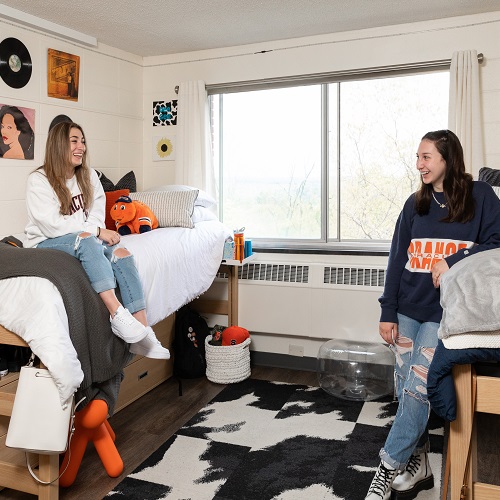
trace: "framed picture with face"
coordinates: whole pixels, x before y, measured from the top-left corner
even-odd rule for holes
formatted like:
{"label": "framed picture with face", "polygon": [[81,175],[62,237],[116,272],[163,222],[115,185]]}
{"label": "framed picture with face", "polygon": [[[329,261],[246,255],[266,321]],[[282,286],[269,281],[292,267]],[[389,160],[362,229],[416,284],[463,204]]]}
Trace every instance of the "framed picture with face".
{"label": "framed picture with face", "polygon": [[28,159],[30,160],[34,158],[35,133],[35,110],[30,108],[15,106],[8,104],[0,104],[0,129],[1,133],[0,148],[0,158],[7,159]]}

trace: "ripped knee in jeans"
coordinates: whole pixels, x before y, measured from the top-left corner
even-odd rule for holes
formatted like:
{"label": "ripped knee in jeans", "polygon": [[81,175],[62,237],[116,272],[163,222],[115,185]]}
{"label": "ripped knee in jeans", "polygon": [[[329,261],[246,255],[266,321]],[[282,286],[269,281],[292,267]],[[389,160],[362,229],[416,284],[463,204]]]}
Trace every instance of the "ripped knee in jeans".
{"label": "ripped knee in jeans", "polygon": [[[416,392],[420,394],[427,395],[427,380],[429,368],[423,365],[411,365],[410,370],[414,374],[416,381],[414,388]],[[419,379],[422,383],[418,383]],[[409,392],[410,395],[413,394]]]}
{"label": "ripped knee in jeans", "polygon": [[126,248],[120,247],[113,250],[113,262],[115,262],[120,259],[121,259],[133,256],[132,255]]}
{"label": "ripped knee in jeans", "polygon": [[80,243],[83,239],[87,239],[92,236],[93,236],[91,233],[87,232],[80,232],[75,240],[74,249],[77,250],[80,244]]}

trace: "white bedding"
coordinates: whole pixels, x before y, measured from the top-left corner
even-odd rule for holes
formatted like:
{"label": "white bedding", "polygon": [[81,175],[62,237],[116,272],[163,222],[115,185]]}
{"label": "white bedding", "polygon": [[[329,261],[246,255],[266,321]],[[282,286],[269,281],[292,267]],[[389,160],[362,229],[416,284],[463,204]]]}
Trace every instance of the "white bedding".
{"label": "white bedding", "polygon": [[9,330],[13,331],[27,342],[32,350],[48,368],[58,388],[62,405],[72,396],[83,380],[84,375],[75,350],[69,336],[68,320],[61,295],[53,283],[43,278],[35,277],[18,277],[0,280],[0,324]]}
{"label": "white bedding", "polygon": [[178,228],[178,227],[157,229],[148,233],[131,235],[122,237],[122,243],[134,256],[145,294],[148,319],[150,325],[154,325],[207,290],[213,281],[222,259],[224,240],[231,233],[217,220],[196,223],[193,229]]}
{"label": "white bedding", "polygon": [[[177,228],[161,228],[145,234],[124,236],[121,244],[129,249],[134,256],[146,297],[146,304],[149,324],[154,325],[207,290],[212,283],[221,262],[224,242],[229,233],[226,227],[217,220],[197,222],[193,229]],[[68,320],[60,294],[51,282],[42,278],[30,277],[18,277],[0,281],[0,324],[23,338],[47,367],[58,387],[62,404],[71,396],[83,380],[83,373],[69,337]]]}

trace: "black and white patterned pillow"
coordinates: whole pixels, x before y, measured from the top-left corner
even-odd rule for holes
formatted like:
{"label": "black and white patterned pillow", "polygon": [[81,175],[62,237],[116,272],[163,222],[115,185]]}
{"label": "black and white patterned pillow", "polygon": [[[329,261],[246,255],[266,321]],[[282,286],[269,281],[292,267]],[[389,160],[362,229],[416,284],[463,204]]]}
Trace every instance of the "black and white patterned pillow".
{"label": "black and white patterned pillow", "polygon": [[97,173],[102,185],[105,192],[127,189],[132,193],[137,191],[137,186],[135,174],[132,170],[126,174],[115,184],[109,179],[100,171],[96,170]]}

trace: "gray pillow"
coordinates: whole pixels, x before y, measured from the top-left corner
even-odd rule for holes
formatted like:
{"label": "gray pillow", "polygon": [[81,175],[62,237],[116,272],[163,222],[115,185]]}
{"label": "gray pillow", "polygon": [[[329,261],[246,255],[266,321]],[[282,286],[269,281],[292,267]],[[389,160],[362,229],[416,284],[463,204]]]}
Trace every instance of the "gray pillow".
{"label": "gray pillow", "polygon": [[130,193],[130,198],[144,203],[151,209],[158,219],[159,227],[177,227],[194,228],[192,218],[195,202],[198,195],[198,190],[190,190],[188,191],[155,191]]}
{"label": "gray pillow", "polygon": [[478,180],[486,182],[492,186],[500,186],[500,170],[487,167],[482,167],[479,172]]}

